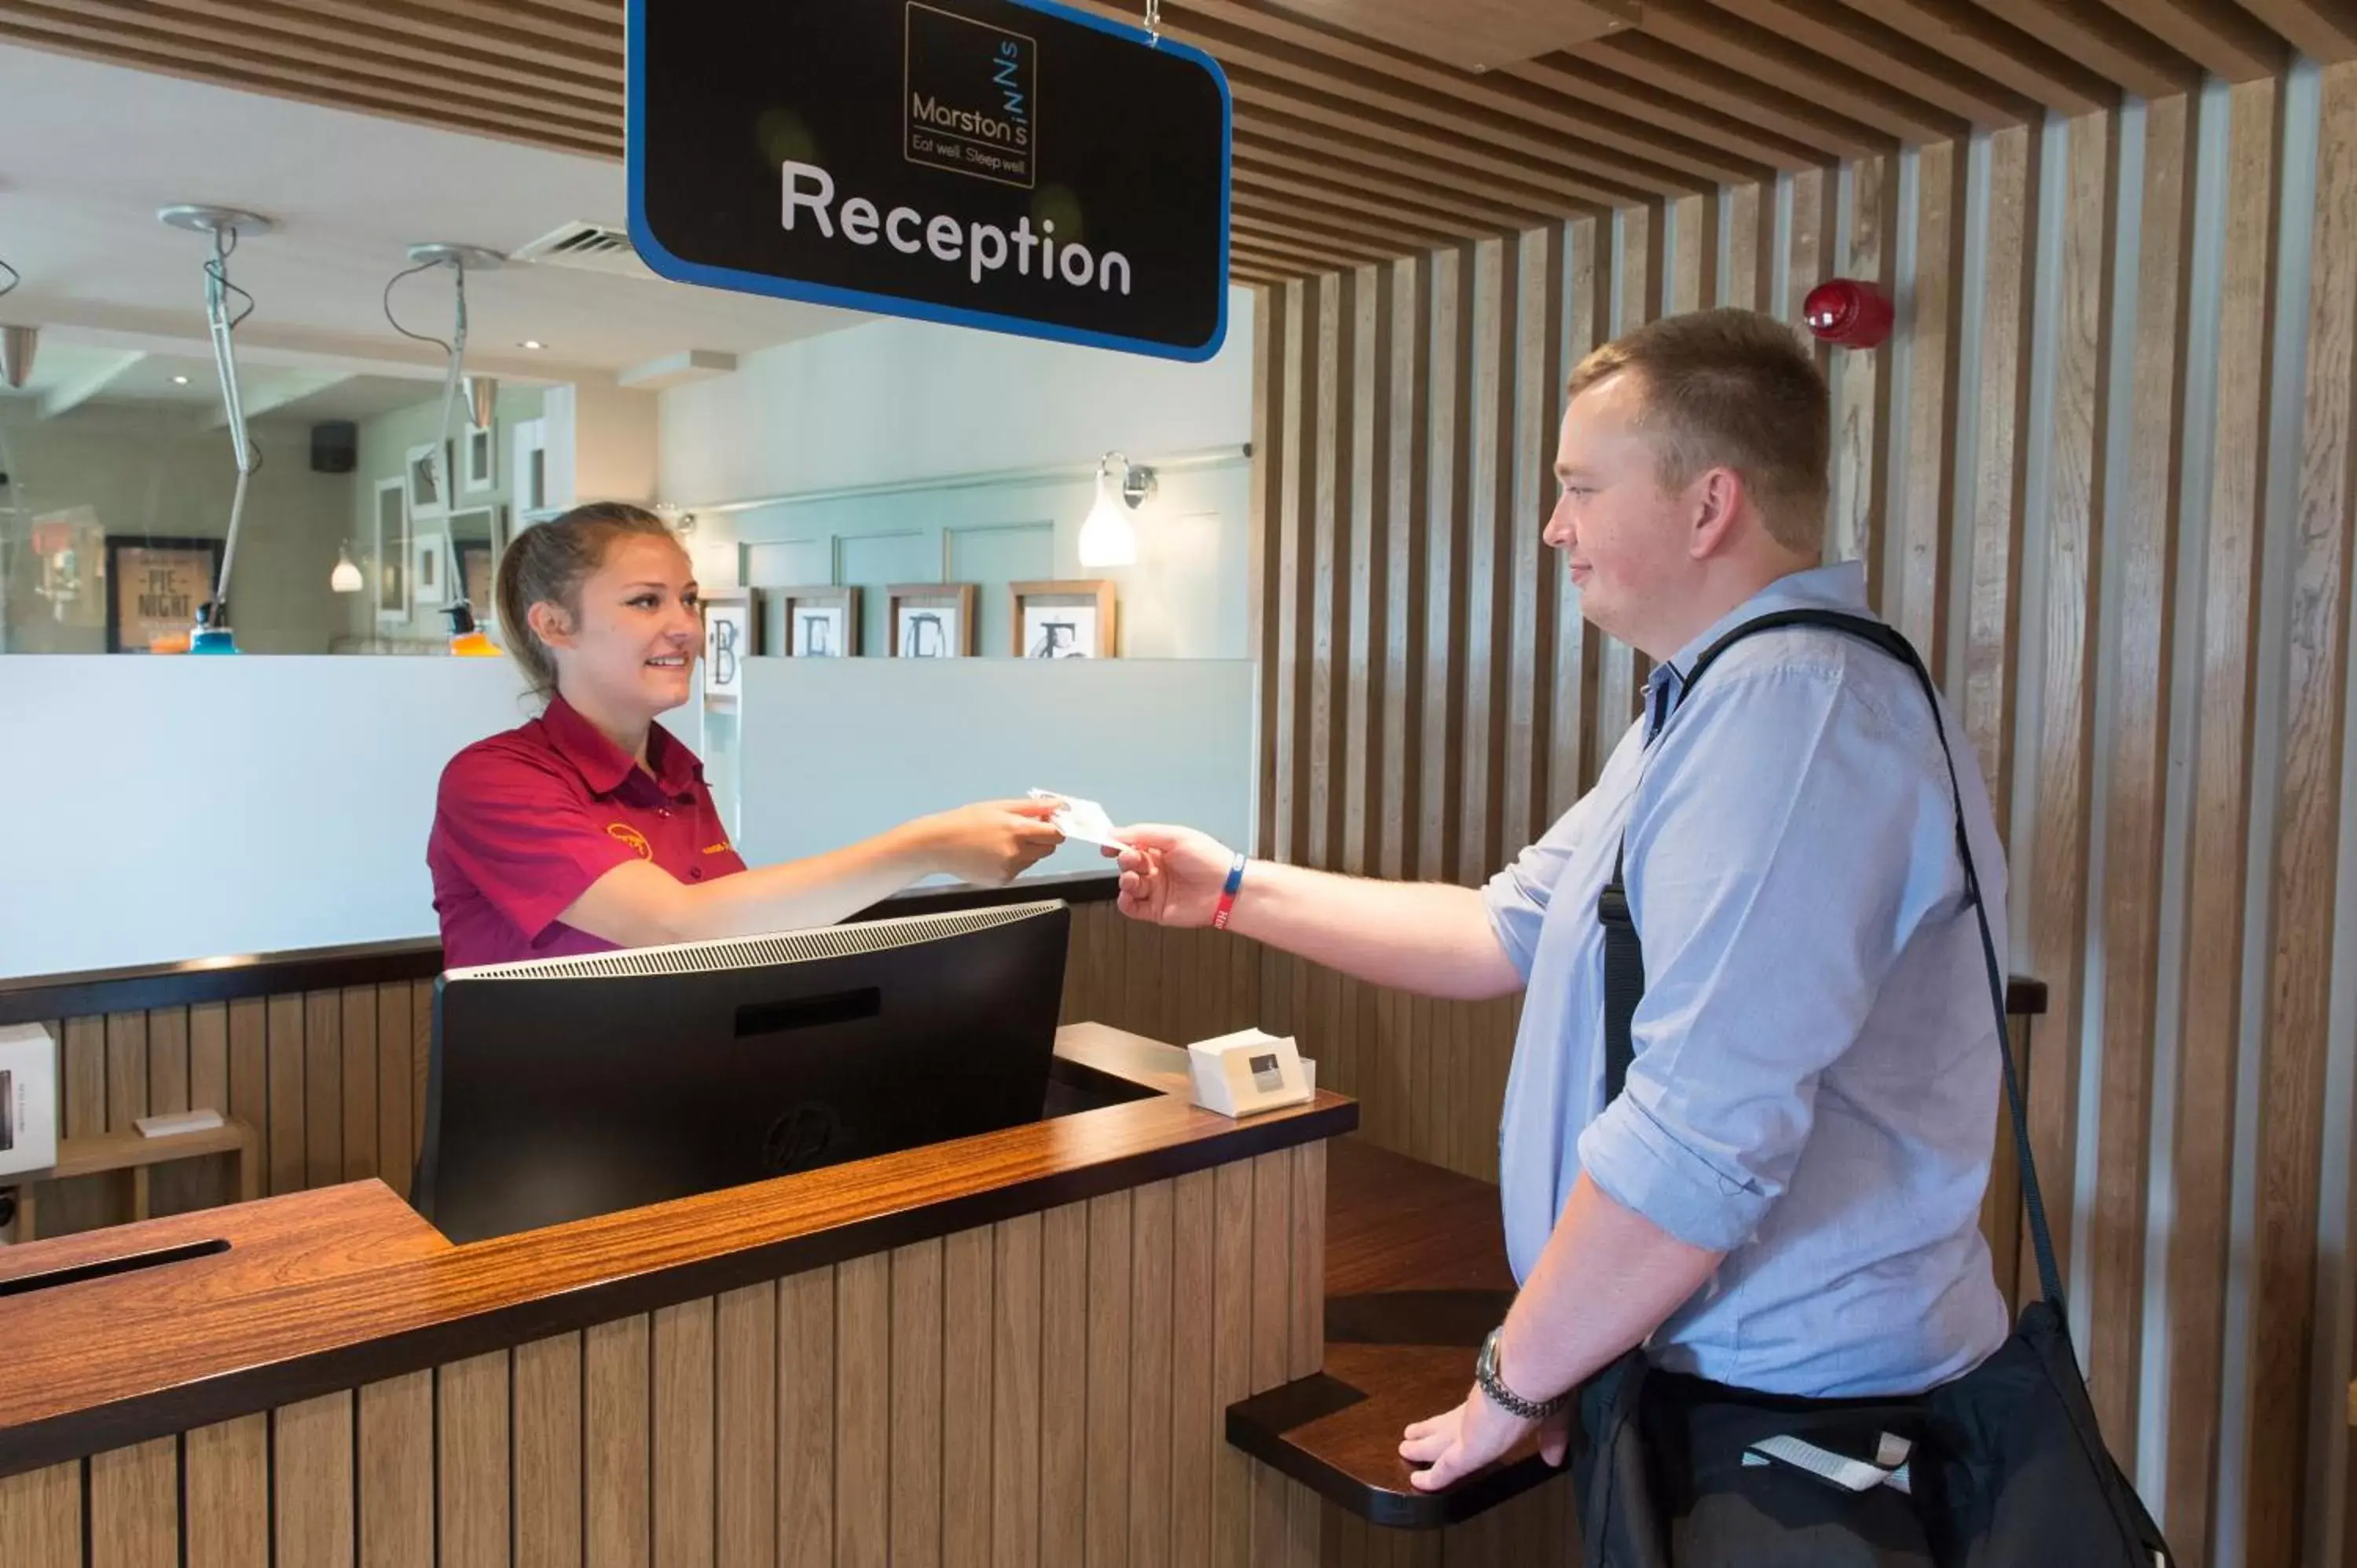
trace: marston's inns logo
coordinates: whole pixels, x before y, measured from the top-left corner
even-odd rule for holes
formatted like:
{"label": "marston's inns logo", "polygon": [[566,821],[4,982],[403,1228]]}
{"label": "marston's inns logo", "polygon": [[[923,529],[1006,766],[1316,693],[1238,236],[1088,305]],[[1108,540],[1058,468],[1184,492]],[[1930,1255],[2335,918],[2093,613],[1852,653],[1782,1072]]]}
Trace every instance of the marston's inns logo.
{"label": "marston's inns logo", "polygon": [[638,830],[621,822],[612,822],[606,830],[610,836],[633,849],[642,860],[651,860],[651,850],[648,841]]}
{"label": "marston's inns logo", "polygon": [[1038,43],[1034,38],[912,0],[905,8],[905,155],[909,161],[1028,188],[1036,184]]}

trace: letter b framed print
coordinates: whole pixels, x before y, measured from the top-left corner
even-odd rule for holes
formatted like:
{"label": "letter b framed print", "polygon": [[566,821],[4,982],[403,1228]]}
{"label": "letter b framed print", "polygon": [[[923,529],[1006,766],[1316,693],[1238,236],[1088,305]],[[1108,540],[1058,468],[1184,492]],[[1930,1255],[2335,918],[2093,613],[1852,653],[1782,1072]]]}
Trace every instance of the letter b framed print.
{"label": "letter b framed print", "polygon": [[752,8],[719,0],[628,0],[627,156],[630,235],[650,268],[676,281],[1192,361],[1217,354],[1226,335],[1232,102],[1222,70],[1200,50],[1046,0],[782,0]]}

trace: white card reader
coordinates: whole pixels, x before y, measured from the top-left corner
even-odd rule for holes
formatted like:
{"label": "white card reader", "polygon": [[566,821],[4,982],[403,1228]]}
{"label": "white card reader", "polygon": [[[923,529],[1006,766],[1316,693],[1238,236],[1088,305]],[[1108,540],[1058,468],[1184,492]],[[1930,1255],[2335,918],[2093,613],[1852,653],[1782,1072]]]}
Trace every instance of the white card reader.
{"label": "white card reader", "polygon": [[1273,1036],[1254,1027],[1191,1045],[1188,1048],[1194,1104],[1224,1115],[1239,1118],[1308,1101],[1314,1095],[1314,1064],[1300,1058],[1294,1038]]}

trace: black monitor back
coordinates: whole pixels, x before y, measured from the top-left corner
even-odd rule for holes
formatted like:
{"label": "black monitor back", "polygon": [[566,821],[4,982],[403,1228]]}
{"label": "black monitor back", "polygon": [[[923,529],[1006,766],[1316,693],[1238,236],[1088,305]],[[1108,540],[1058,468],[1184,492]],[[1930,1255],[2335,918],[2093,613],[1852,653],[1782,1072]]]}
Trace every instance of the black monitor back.
{"label": "black monitor back", "polygon": [[780,934],[453,971],[436,981],[425,1141],[412,1201],[453,1241],[480,1240],[1032,1122],[1042,1116],[1062,987],[1071,913],[1059,900]]}

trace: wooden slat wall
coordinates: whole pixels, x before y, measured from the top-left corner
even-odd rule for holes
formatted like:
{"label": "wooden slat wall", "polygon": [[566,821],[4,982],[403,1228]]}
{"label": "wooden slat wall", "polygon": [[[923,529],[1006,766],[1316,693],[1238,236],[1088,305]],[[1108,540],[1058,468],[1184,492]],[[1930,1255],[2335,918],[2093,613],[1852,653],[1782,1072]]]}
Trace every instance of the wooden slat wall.
{"label": "wooden slat wall", "polygon": [[[70,1136],[129,1132],[138,1115],[209,1108],[248,1121],[258,1135],[265,1196],[377,1176],[405,1197],[422,1137],[432,983],[403,983],[52,1022],[48,1029],[63,1042],[62,1123]],[[44,1238],[130,1219],[130,1183],[122,1177],[102,1176],[36,1185]],[[151,1211],[161,1216],[233,1200],[236,1196],[230,1162],[223,1157],[157,1166],[152,1181]]]}
{"label": "wooden slat wall", "polygon": [[[2333,969],[2357,825],[2345,820],[2352,528],[2357,528],[2357,65],[2262,78],[1722,188],[1716,216],[1728,252],[1711,297],[1794,314],[1806,289],[1835,270],[1888,279],[1900,301],[1900,338],[1875,355],[1826,352],[1837,446],[1829,553],[1864,556],[1879,607],[1917,639],[1957,704],[1994,792],[2014,861],[2014,959],[2052,991],[2032,1054],[2033,1129],[2104,1427],[2190,1564],[2341,1562],[2347,1502],[2326,1479],[2343,1473],[2352,1341],[2349,1030]],[[1338,288],[1390,301],[1394,371],[1344,422],[1314,398],[1268,404],[1256,434],[1258,460],[1298,477],[1300,506],[1270,515],[1260,546],[1270,561],[1312,562],[1329,474],[1369,472],[1364,431],[1387,431],[1379,461],[1421,505],[1392,517],[1352,603],[1427,602],[1428,619],[1394,621],[1362,662],[1292,663],[1288,650],[1328,645],[1318,625],[1264,628],[1271,684],[1333,720],[1317,734],[1274,725],[1264,771],[1283,799],[1346,798],[1400,839],[1374,846],[1377,868],[1470,883],[1575,798],[1628,718],[1633,656],[1579,627],[1558,563],[1537,554],[1546,490],[1499,478],[1543,460],[1561,411],[1561,377],[1617,300],[1620,328],[1700,295],[1684,199],[1264,290],[1272,319],[1314,317]],[[1438,1007],[1366,993],[1265,955],[1255,1024],[1297,1030],[1326,1081],[1363,1100],[1366,1134],[1418,1156],[1489,1176],[1512,1008]],[[1264,791],[1260,854],[1340,869],[1351,865]],[[1326,381],[1317,334],[1289,335],[1262,362],[1270,386]],[[1361,714],[1402,714],[1406,769]],[[1286,617],[1328,602],[1305,582],[1261,607]]]}
{"label": "wooden slat wall", "polygon": [[1325,1508],[1315,1496],[1225,1444],[1224,1405],[1317,1368],[1322,1357],[1325,1145],[1319,1143],[611,1323],[0,1482],[0,1534],[11,1568],[70,1568],[86,1562],[198,1568],[495,1568],[594,1564],[919,1563],[1313,1568],[1320,1560]]}

